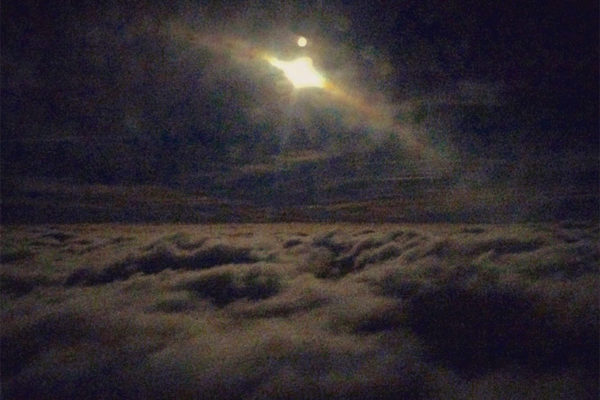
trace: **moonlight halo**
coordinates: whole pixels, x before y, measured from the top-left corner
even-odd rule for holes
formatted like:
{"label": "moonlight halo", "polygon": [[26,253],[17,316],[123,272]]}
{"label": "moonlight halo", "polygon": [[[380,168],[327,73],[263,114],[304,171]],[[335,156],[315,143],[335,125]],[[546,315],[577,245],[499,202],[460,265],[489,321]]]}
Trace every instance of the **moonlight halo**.
{"label": "moonlight halo", "polygon": [[283,71],[284,75],[288,78],[295,88],[301,88],[312,87],[323,88],[325,85],[325,78],[314,68],[312,60],[310,57],[301,57],[291,61],[284,61],[280,60],[275,57],[266,57],[270,64]]}
{"label": "moonlight halo", "polygon": [[314,67],[312,58],[306,55],[290,60],[282,60],[270,51],[233,35],[205,34],[199,33],[179,25],[171,26],[174,35],[191,43],[195,46],[200,46],[215,52],[227,54],[234,60],[241,63],[252,62],[261,60],[282,71],[285,78],[289,80],[295,90],[315,88],[325,90],[335,106],[348,111],[348,115],[353,115],[345,123],[350,127],[365,127],[379,136],[386,135],[393,135],[402,141],[407,151],[419,157],[425,157],[431,162],[443,162],[438,153],[420,140],[409,126],[407,127],[395,118],[395,104],[389,103],[380,97],[375,100],[373,95],[358,88],[351,90],[338,83],[327,79]]}

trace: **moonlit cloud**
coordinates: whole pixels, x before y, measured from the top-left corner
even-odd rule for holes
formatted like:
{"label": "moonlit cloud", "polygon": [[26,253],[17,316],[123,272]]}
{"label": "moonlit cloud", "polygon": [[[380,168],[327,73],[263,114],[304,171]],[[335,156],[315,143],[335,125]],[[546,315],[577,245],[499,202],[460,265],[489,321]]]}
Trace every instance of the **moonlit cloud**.
{"label": "moonlit cloud", "polygon": [[[1,294],[2,387],[5,398],[52,399],[86,399],[109,398],[150,399],[213,398],[216,392],[223,399],[304,398],[385,399],[412,398],[506,399],[506,393],[518,393],[517,398],[553,398],[586,399],[597,390],[598,314],[598,233],[594,223],[585,224],[491,225],[427,224],[418,225],[236,224],[204,225],[130,225],[104,224],[11,226],[3,234],[3,250],[0,262]],[[238,259],[239,249],[248,249],[255,259]]]}
{"label": "moonlit cloud", "polygon": [[[313,39],[321,44],[312,45],[310,55],[303,50],[309,39],[303,36],[289,36],[272,33],[264,35],[270,38],[267,46],[264,38],[255,42],[249,37],[244,38],[232,33],[206,33],[198,32],[175,23],[171,30],[174,40],[183,40],[188,47],[185,51],[193,52],[200,48],[207,49],[216,54],[225,55],[235,62],[247,68],[246,79],[255,79],[252,71],[268,71],[269,66],[281,72],[280,76],[284,77],[298,93],[294,98],[297,105],[290,105],[280,98],[266,97],[258,100],[259,105],[276,104],[286,114],[293,114],[295,118],[310,120],[318,117],[305,112],[302,116],[298,112],[300,91],[313,88],[321,90],[323,94],[316,99],[311,99],[312,107],[316,109],[333,109],[342,117],[338,120],[342,125],[336,129],[363,130],[369,132],[371,139],[377,142],[384,138],[394,137],[412,157],[436,163],[443,163],[443,157],[423,139],[419,137],[419,132],[396,117],[401,106],[387,99],[386,95],[360,82],[370,82],[371,76],[361,76],[359,70],[353,65],[349,54],[342,54],[335,50],[334,44],[323,39]],[[303,51],[293,50],[289,45],[295,42]],[[279,120],[278,124],[285,125],[285,121]],[[319,69],[315,64],[327,66]],[[280,40],[273,39],[280,36],[284,38]],[[346,79],[335,78],[346,75]]]}
{"label": "moonlit cloud", "polygon": [[292,61],[283,61],[273,57],[269,57],[268,60],[270,64],[283,71],[285,75],[295,87],[299,89],[301,88],[314,87],[321,88],[325,87],[325,80],[321,74],[314,68],[312,60],[310,57],[301,57]]}

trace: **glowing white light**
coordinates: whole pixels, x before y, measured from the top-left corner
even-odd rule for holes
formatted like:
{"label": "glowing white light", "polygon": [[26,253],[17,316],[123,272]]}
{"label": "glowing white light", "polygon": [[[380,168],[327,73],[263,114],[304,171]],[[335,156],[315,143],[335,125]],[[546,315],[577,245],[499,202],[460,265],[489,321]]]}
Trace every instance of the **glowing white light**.
{"label": "glowing white light", "polygon": [[284,74],[296,88],[313,87],[323,88],[325,84],[325,78],[320,75],[313,67],[312,59],[308,57],[302,57],[292,61],[282,61],[274,57],[269,57],[268,60],[272,65],[282,70]]}
{"label": "glowing white light", "polygon": [[301,47],[305,47],[307,44],[307,39],[305,37],[301,36],[300,36],[297,41],[298,46]]}

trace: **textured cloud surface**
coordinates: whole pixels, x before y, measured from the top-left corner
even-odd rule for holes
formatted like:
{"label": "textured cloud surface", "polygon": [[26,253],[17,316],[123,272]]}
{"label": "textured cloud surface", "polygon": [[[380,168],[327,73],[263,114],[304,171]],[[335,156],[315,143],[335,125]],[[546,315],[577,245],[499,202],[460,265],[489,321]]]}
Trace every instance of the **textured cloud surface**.
{"label": "textured cloud surface", "polygon": [[2,318],[2,385],[5,398],[222,398],[226,399],[299,398],[381,399],[410,398],[596,398],[598,366],[598,229],[591,224],[566,223],[530,225],[336,225],[285,224],[259,225],[72,225],[4,228],[1,273]]}

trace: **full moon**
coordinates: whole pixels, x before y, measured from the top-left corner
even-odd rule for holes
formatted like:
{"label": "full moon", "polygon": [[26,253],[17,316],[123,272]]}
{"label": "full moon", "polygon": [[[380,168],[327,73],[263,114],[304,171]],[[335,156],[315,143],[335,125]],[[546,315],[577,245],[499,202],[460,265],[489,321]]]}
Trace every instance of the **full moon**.
{"label": "full moon", "polygon": [[300,36],[297,41],[298,46],[301,47],[305,47],[307,44],[307,39],[305,37],[301,36]]}
{"label": "full moon", "polygon": [[267,59],[270,63],[270,64],[283,71],[284,74],[294,86],[296,88],[314,87],[323,88],[325,85],[325,78],[314,68],[311,57],[302,57],[292,61],[283,61],[273,57],[268,57]]}

